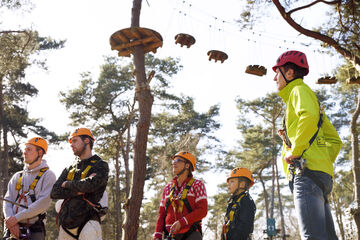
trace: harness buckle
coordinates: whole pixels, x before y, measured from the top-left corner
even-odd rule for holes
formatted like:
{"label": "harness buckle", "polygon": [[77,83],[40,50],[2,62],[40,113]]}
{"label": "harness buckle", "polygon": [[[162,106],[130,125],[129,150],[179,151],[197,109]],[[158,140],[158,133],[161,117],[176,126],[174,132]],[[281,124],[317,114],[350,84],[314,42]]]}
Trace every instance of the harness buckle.
{"label": "harness buckle", "polygon": [[24,226],[20,226],[20,230],[19,239],[23,240],[27,240],[30,239],[31,235],[29,227]]}
{"label": "harness buckle", "polygon": [[[296,170],[296,175],[302,176],[304,173],[304,171],[306,167],[306,159],[300,158],[293,160],[293,164],[291,164],[289,170],[291,171],[293,170],[292,175],[295,175],[295,168]],[[293,169],[291,169],[292,166]]]}

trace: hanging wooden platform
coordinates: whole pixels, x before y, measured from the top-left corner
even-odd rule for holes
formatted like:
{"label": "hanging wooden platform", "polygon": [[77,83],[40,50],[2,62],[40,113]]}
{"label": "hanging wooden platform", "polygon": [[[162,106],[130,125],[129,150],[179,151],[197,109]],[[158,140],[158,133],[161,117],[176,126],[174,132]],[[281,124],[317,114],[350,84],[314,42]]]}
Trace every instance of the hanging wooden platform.
{"label": "hanging wooden platform", "polygon": [[259,76],[262,76],[267,74],[267,70],[264,66],[256,65],[250,65],[246,67],[245,73],[251,74]]}
{"label": "hanging wooden platform", "polygon": [[319,84],[334,84],[338,81],[337,80],[335,77],[325,76],[326,77],[322,77],[318,79],[316,83]]}
{"label": "hanging wooden platform", "polygon": [[221,61],[222,64],[227,58],[228,60],[228,55],[224,52],[216,50],[210,50],[210,52],[209,50],[207,54],[209,57],[209,61],[213,60],[212,59],[216,61],[214,62]]}
{"label": "hanging wooden platform", "polygon": [[354,77],[347,79],[347,83],[350,84],[360,84],[360,76],[356,77]]}
{"label": "hanging wooden platform", "polygon": [[158,47],[162,47],[163,41],[162,36],[157,32],[153,30],[145,28],[137,27],[133,27],[129,28],[126,28],[118,31],[112,34],[110,38],[110,44],[112,50],[118,50],[118,56],[125,56],[130,57],[130,54],[133,54],[133,46],[144,45],[144,53],[151,52],[156,53]]}
{"label": "hanging wooden platform", "polygon": [[180,33],[175,36],[175,44],[180,44],[182,48],[185,44],[186,45],[188,49],[189,48],[196,42],[195,38],[191,35],[183,33]]}

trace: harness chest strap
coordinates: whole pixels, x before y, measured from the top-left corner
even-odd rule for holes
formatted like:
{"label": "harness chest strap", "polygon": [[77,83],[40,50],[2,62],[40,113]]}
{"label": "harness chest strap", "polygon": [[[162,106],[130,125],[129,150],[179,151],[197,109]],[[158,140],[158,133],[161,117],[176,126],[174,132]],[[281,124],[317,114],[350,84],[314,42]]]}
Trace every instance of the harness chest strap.
{"label": "harness chest strap", "polygon": [[[182,213],[184,204],[188,209],[189,212],[192,212],[191,207],[187,199],[187,195],[195,179],[193,178],[191,178],[186,185],[183,191],[179,202],[180,204],[180,205],[177,210],[178,210],[178,213]],[[173,183],[169,197],[169,200],[166,204],[165,210],[166,208],[167,210],[168,205],[171,203],[174,209],[176,209],[175,201],[174,197],[175,185],[177,183]]]}
{"label": "harness chest strap", "polygon": [[245,191],[235,202],[232,206],[230,212],[225,216],[224,233],[227,233],[229,230],[230,223],[232,222],[234,218],[234,214],[237,206],[241,200],[245,195]]}
{"label": "harness chest strap", "polygon": [[[35,191],[36,186],[41,177],[49,168],[47,167],[43,168],[41,168],[40,171],[33,181],[31,185],[29,186],[29,190],[31,190]],[[23,171],[22,173],[21,171],[20,176],[16,184],[16,189],[18,192],[17,200],[20,196],[20,191],[23,187],[22,183]],[[33,203],[36,199],[35,198],[35,194],[31,194],[30,196]],[[21,193],[23,194],[29,192],[27,191],[25,192]]]}
{"label": "harness chest strap", "polygon": [[[84,170],[81,174],[81,179],[84,179],[87,175],[90,170],[97,161],[98,160],[91,160],[90,163]],[[67,181],[71,181],[73,180],[75,176],[76,168],[74,167],[70,169],[67,175]]]}
{"label": "harness chest strap", "polygon": [[[22,191],[21,195],[20,192],[20,191],[23,187],[22,182],[23,175],[23,171],[22,173],[21,171],[20,176],[16,184],[16,190],[18,193],[17,197],[16,198],[16,202],[17,200],[19,204],[23,198],[24,200],[25,206],[27,206],[27,199],[25,195],[30,191]],[[33,194],[30,194],[31,201],[34,202],[36,201],[35,193],[35,189],[37,184],[41,177],[49,168],[47,167],[43,168],[41,168],[38,174],[35,178],[32,183],[29,187],[29,190],[33,190]],[[17,206],[16,211],[17,212],[18,212],[19,206]],[[39,219],[41,215],[40,213],[39,217]]]}

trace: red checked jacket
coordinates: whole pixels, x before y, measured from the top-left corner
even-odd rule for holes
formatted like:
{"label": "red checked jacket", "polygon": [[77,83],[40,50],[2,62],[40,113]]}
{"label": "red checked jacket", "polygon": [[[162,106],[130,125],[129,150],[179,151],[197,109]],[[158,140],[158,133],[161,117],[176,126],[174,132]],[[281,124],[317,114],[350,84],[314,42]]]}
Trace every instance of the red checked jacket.
{"label": "red checked jacket", "polygon": [[[185,205],[184,204],[182,213],[179,213],[176,208],[176,217],[175,215],[173,206],[169,203],[167,210],[165,210],[166,202],[168,201],[171,190],[173,183],[175,184],[174,196],[179,196],[179,199],[186,185],[192,177],[188,177],[182,184],[180,188],[177,185],[176,180],[177,178],[175,177],[172,182],[166,185],[163,191],[162,197],[159,209],[159,214],[155,229],[154,239],[162,239],[163,230],[165,225],[168,232],[173,223],[178,220],[180,221],[181,227],[180,231],[175,234],[185,233],[190,229],[191,225],[200,220],[204,218],[207,214],[208,206],[206,189],[204,184],[201,180],[195,179],[188,192],[187,197],[190,205],[193,211],[189,213]],[[179,201],[175,201],[176,206],[179,206]]]}

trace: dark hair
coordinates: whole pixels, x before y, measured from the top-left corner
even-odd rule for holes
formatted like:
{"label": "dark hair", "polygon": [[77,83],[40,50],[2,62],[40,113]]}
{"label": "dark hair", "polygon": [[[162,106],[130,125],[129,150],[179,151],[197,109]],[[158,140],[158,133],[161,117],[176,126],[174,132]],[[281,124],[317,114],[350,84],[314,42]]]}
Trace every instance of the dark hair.
{"label": "dark hair", "polygon": [[80,137],[82,140],[83,142],[87,137],[89,139],[89,143],[91,151],[93,149],[93,145],[94,143],[93,139],[86,135],[80,135]]}
{"label": "dark hair", "polygon": [[245,188],[248,189],[249,189],[251,182],[248,178],[244,177],[238,177],[239,181],[239,183],[242,181],[246,182],[245,183]]}
{"label": "dark hair", "polygon": [[288,62],[283,65],[285,72],[289,70],[289,69],[293,69],[294,73],[294,79],[298,78],[302,78],[303,79],[306,74],[307,69],[300,67],[297,65],[291,62]]}
{"label": "dark hair", "polygon": [[193,168],[192,163],[188,160],[186,159],[184,160],[186,160],[185,163],[185,164],[189,164],[190,166],[189,170],[188,177],[192,177],[194,175],[192,174]]}

